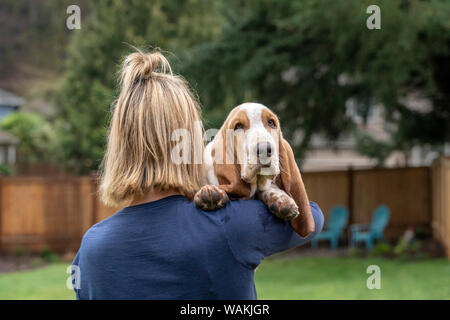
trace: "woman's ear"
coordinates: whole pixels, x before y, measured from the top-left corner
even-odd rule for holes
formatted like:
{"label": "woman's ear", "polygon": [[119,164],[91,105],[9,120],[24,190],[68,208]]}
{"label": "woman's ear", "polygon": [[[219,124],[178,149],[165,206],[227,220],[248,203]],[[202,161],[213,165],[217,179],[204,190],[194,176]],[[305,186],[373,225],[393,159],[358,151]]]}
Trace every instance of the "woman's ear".
{"label": "woman's ear", "polygon": [[303,183],[301,175],[295,160],[294,154],[290,145],[280,134],[279,143],[280,176],[276,180],[277,185],[291,196],[299,207],[299,214],[296,219],[291,220],[291,225],[295,232],[304,238],[315,231],[315,226],[314,219],[312,215],[308,197]]}
{"label": "woman's ear", "polygon": [[235,142],[235,138],[231,133],[227,138],[226,134],[226,130],[224,130],[225,125],[218,134],[212,146],[212,154],[214,171],[219,183],[219,187],[227,193],[230,198],[241,199],[249,198],[251,189],[249,184],[245,182],[241,179],[240,168],[236,154]]}

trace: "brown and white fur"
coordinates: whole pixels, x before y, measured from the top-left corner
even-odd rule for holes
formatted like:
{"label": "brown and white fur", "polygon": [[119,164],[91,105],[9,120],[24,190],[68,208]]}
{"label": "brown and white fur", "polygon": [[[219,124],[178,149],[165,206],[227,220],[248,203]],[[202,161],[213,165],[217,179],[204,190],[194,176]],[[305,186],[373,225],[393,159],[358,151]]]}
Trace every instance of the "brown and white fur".
{"label": "brown and white fur", "polygon": [[291,148],[287,141],[283,139],[278,118],[271,110],[262,104],[254,103],[245,103],[236,107],[231,111],[220,130],[211,142],[206,146],[204,154],[206,185],[199,190],[194,198],[195,204],[203,210],[212,210],[225,206],[229,199],[243,199],[260,198],[276,216],[285,220],[289,220],[293,228],[300,236],[305,237],[314,231],[315,227],[304,185]]}

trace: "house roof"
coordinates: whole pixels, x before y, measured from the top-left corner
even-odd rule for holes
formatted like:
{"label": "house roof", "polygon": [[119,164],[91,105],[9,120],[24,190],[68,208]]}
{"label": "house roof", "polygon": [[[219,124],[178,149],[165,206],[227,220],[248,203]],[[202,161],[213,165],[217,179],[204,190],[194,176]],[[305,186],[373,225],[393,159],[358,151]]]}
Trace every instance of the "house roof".
{"label": "house roof", "polygon": [[3,131],[0,130],[0,145],[3,145],[8,144],[6,145],[13,144],[17,144],[19,141],[19,139],[13,135],[7,132]]}
{"label": "house roof", "polygon": [[0,105],[4,106],[19,107],[23,105],[24,101],[24,99],[20,97],[15,95],[12,93],[0,88]]}

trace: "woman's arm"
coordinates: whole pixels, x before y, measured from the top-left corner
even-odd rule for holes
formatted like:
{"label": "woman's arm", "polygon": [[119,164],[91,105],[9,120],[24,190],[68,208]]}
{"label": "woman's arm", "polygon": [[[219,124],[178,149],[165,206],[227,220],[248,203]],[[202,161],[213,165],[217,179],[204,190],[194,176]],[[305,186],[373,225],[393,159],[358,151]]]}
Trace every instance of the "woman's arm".
{"label": "woman's arm", "polygon": [[81,287],[80,285],[81,275],[77,274],[78,271],[79,273],[80,258],[80,254],[78,251],[72,263],[71,274],[73,288],[75,292],[76,296],[76,299],[79,300],[81,299],[80,295],[81,293],[80,291]]}
{"label": "woman's arm", "polygon": [[306,238],[302,238],[294,232],[289,222],[284,221],[274,216],[262,202],[254,200],[243,200],[241,201],[233,201],[227,206],[233,208],[232,215],[224,219],[224,229],[231,248],[236,258],[243,264],[252,268],[256,267],[262,259],[273,254],[280,252],[305,244],[321,232],[323,226],[324,220],[322,212],[316,203],[310,202],[311,209],[315,225],[315,231]]}

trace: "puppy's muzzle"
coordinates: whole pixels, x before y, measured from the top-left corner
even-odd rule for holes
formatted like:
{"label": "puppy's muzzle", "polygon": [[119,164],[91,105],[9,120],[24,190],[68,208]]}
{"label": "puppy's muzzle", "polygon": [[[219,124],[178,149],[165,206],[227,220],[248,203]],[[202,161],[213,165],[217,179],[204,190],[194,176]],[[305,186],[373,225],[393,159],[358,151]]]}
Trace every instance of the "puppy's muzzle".
{"label": "puppy's muzzle", "polygon": [[264,167],[269,167],[271,163],[272,150],[272,146],[270,142],[262,142],[257,144],[256,149],[257,156],[258,160],[258,164],[262,165]]}

